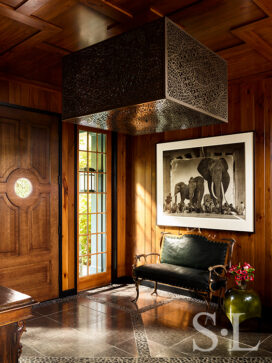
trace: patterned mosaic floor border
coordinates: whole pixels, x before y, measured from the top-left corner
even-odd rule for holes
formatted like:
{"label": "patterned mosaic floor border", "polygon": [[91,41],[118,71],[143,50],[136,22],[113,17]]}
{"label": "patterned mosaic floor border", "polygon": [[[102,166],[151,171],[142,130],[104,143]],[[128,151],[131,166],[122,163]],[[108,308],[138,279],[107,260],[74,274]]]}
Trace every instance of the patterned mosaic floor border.
{"label": "patterned mosaic floor border", "polygon": [[28,358],[20,359],[20,363],[272,363],[272,358],[250,357],[235,357],[231,358],[219,357],[203,357],[169,358],[154,358],[150,357],[146,358],[142,357],[136,358],[126,358],[122,357],[118,358],[82,358],[60,357],[33,358]]}

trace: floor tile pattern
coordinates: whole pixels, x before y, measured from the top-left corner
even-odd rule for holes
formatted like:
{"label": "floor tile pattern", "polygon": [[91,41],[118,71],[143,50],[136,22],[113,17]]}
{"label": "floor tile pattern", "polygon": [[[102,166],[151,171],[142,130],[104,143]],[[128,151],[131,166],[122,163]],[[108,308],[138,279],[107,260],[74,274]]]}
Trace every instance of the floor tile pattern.
{"label": "floor tile pattern", "polygon": [[[40,304],[34,311],[34,317],[27,322],[27,332],[22,336],[23,352],[20,363],[117,363],[187,363],[247,362],[272,362],[272,330],[270,322],[265,322],[260,329],[241,331],[239,339],[241,348],[246,349],[241,352],[232,352],[233,339],[229,323],[225,317],[217,313],[217,326],[208,325],[209,329],[216,335],[218,341],[217,348],[210,352],[193,351],[193,338],[199,347],[206,348],[211,345],[211,339],[203,334],[195,330],[192,324],[192,320],[196,313],[205,311],[205,304],[197,299],[160,291],[158,296],[151,295],[152,289],[142,286],[140,290],[140,297],[137,304],[130,302],[135,295],[134,285],[117,285],[84,292],[76,296]],[[255,352],[248,351],[260,341],[259,351]],[[228,334],[223,337],[221,333],[221,328],[228,329]]]}

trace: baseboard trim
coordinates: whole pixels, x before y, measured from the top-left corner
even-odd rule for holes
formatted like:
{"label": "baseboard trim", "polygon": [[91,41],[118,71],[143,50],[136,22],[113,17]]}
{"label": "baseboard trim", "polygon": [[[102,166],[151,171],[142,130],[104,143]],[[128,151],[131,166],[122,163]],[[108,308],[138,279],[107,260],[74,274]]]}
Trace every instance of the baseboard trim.
{"label": "baseboard trim", "polygon": [[65,290],[60,292],[60,296],[58,297],[62,298],[71,296],[76,295],[77,295],[77,291],[74,287],[74,289]]}
{"label": "baseboard trim", "polygon": [[120,276],[122,277],[118,277],[112,280],[112,284],[130,284],[134,282],[132,277],[130,276]]}

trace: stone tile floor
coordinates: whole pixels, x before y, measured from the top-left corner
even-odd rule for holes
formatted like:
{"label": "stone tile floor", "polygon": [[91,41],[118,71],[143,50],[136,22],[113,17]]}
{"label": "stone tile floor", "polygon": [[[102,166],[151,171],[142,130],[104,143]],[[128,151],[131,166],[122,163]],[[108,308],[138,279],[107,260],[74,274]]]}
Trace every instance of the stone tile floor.
{"label": "stone tile floor", "polygon": [[[244,324],[241,328],[239,339],[242,351],[231,351],[234,342],[230,323],[222,313],[216,312],[216,327],[210,323],[206,326],[218,338],[218,344],[213,351],[205,352],[193,349],[193,339],[200,348],[209,348],[212,342],[209,337],[194,329],[192,321],[196,313],[205,311],[205,304],[198,300],[168,293],[158,290],[158,296],[151,295],[152,290],[145,286],[140,287],[140,296],[137,305],[130,301],[135,295],[134,285],[128,285],[87,291],[74,297],[41,304],[34,309],[34,317],[27,321],[27,331],[22,338],[23,349],[22,362],[32,362],[31,358],[49,357],[97,358],[101,357],[135,358],[144,357],[148,359],[157,358],[181,358],[206,357],[239,358],[243,357],[243,361],[250,361],[249,357],[257,357],[257,361],[271,361],[272,353],[272,327],[271,322],[267,320],[262,322],[261,326],[249,325]],[[249,349],[255,346],[260,341],[258,351],[251,352]],[[221,328],[229,330],[226,336],[221,335]]]}

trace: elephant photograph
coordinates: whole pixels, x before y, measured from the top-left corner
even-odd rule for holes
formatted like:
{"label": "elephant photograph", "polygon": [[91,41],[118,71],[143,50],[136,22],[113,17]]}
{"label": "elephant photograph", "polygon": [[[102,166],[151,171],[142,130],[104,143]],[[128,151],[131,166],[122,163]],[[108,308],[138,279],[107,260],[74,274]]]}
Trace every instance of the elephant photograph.
{"label": "elephant photograph", "polygon": [[230,182],[230,176],[228,170],[229,169],[228,164],[225,158],[203,158],[200,162],[197,169],[200,175],[206,180],[208,185],[209,193],[214,203],[218,203],[221,214],[223,210],[223,201],[226,201],[225,194],[229,186]]}
{"label": "elephant photograph", "polygon": [[[253,221],[253,175],[247,175],[248,163],[253,163],[253,137],[251,132],[237,135],[232,135],[159,144],[162,151],[159,155],[157,146],[157,199],[159,203],[157,207],[157,212],[161,217],[161,221],[167,222],[171,225],[179,225],[212,228],[218,224],[219,228],[229,221],[229,230],[231,225],[238,226],[236,230],[242,230],[252,229]],[[203,141],[202,145],[197,145]]]}

